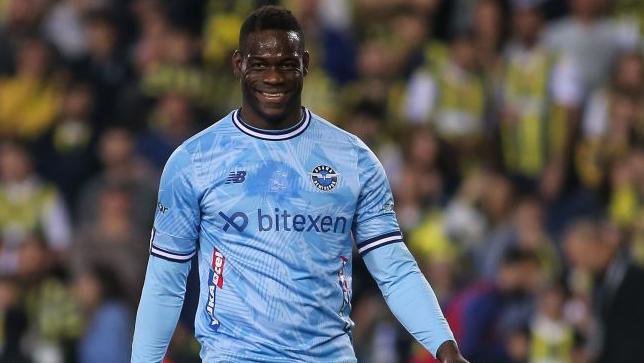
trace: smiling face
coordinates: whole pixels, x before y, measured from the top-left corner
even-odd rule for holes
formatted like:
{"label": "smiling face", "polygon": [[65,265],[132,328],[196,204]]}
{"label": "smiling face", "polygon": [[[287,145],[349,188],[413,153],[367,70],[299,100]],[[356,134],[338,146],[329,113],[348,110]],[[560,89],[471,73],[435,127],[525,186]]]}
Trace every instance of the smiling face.
{"label": "smiling face", "polygon": [[282,129],[297,123],[301,116],[301,94],[303,86],[303,80],[308,70],[309,54],[302,48],[302,40],[296,32],[279,30],[263,30],[249,34],[241,48],[233,56],[233,67],[236,76],[240,78],[243,96],[241,114],[244,120],[257,127],[267,129]]}

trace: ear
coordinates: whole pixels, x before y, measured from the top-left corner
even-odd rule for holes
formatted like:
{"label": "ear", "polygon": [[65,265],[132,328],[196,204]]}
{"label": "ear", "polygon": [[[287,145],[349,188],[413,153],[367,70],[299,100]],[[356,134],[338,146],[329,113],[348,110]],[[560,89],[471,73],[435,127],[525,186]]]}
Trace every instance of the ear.
{"label": "ear", "polygon": [[310,55],[308,51],[304,51],[303,54],[302,58],[303,66],[303,73],[305,77],[308,73],[309,64],[310,60]]}
{"label": "ear", "polygon": [[242,74],[242,68],[243,58],[241,53],[240,50],[235,50],[235,51],[232,56],[231,63],[232,63],[233,71],[234,76],[238,79],[240,79]]}

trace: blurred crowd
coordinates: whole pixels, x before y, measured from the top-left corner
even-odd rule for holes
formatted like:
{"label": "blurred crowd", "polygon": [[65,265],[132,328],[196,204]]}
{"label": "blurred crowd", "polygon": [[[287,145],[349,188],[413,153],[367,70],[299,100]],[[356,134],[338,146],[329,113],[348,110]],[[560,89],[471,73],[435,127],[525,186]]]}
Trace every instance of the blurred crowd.
{"label": "blurred crowd", "polygon": [[[256,1],[208,0],[0,0],[0,362],[64,363],[128,362],[134,314],[144,278],[159,175],[168,156],[183,140],[240,106],[240,88],[231,71],[230,60],[242,21],[258,4],[279,3],[291,9],[303,24],[312,65],[304,86],[303,103],[313,111],[362,138],[381,159],[395,195],[397,215],[407,244],[435,290],[465,356],[473,363],[644,363],[644,3],[640,0],[313,0]],[[354,260],[353,296],[354,344],[360,363],[423,363],[436,362],[399,325],[389,311],[358,256]],[[193,273],[182,317],[169,351],[167,362],[198,362],[198,346],[191,336],[197,285]]]}

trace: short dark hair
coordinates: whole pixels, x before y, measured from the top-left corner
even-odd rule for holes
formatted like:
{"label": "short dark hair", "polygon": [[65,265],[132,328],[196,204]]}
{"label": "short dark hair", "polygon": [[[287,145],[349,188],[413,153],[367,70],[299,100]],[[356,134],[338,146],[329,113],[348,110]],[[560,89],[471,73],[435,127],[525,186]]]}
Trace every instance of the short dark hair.
{"label": "short dark hair", "polygon": [[292,31],[298,34],[300,38],[300,45],[304,49],[304,34],[300,24],[292,12],[280,6],[269,5],[258,8],[249,15],[241,26],[239,37],[239,47],[241,51],[249,34],[259,31],[266,30],[275,30]]}

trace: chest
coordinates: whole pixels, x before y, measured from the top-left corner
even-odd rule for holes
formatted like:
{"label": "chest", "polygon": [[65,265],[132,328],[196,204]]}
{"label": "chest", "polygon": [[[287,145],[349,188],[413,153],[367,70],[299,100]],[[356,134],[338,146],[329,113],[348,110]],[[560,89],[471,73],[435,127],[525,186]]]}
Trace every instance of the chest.
{"label": "chest", "polygon": [[359,177],[355,154],[351,146],[310,139],[276,142],[255,141],[233,143],[225,153],[212,154],[203,167],[210,168],[212,172],[207,173],[205,192],[201,201],[201,208],[204,216],[216,216],[222,211],[227,214],[231,212],[279,214],[340,215],[351,214],[355,208],[359,192]]}

